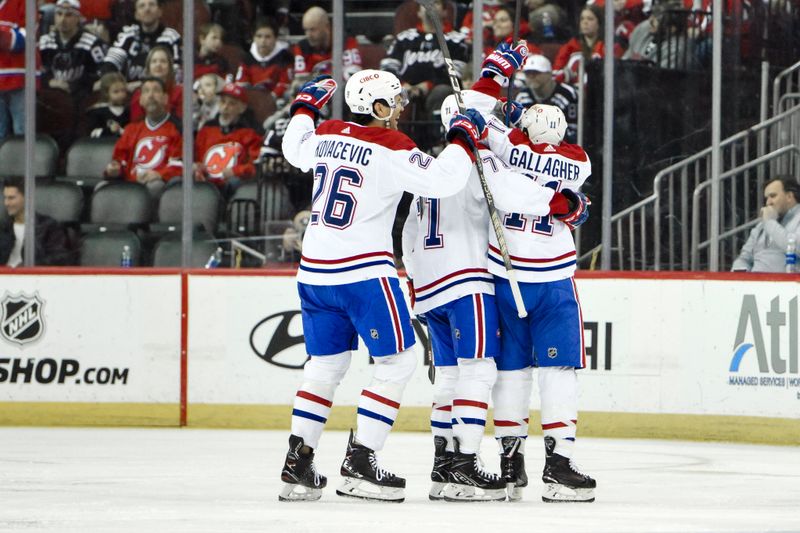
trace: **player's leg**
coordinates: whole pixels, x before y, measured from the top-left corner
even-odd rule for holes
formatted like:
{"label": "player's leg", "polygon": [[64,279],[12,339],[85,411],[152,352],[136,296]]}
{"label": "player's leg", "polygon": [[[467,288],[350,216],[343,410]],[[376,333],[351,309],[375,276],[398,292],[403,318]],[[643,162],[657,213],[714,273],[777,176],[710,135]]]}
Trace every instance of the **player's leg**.
{"label": "player's leg", "polygon": [[534,357],[538,367],[541,402],[541,421],[546,453],[546,462],[542,478],[545,484],[545,490],[542,497],[545,502],[589,502],[594,501],[595,480],[580,471],[572,461],[573,451],[576,437],[578,392],[576,369],[583,368],[585,364],[582,316],[574,282],[572,278],[543,284],[542,311],[533,325]]}
{"label": "player's leg", "polygon": [[449,321],[446,310],[438,308],[425,313],[425,317],[432,347],[433,363],[436,368],[430,424],[434,440],[434,459],[431,474],[432,485],[428,495],[431,500],[441,500],[444,496],[444,490],[449,481],[449,474],[453,456],[452,405],[459,372],[451,335]]}
{"label": "player's leg", "polygon": [[501,461],[501,473],[506,481],[509,500],[518,502],[522,497],[522,490],[528,483],[524,458],[528,432],[530,398],[532,387],[532,343],[529,324],[535,312],[536,284],[521,284],[523,299],[528,307],[529,317],[522,320],[518,316],[508,281],[496,278],[495,286],[501,333],[501,355],[496,358],[498,377],[492,393],[494,412],[495,437],[500,447]]}
{"label": "player's leg", "polygon": [[303,380],[295,396],[288,451],[281,477],[286,484],[279,496],[279,500],[315,500],[321,498],[321,489],[326,486],[326,478],[317,472],[313,461],[319,440],[330,411],[335,391],[350,365],[351,349],[356,348],[357,334],[345,314],[330,307],[326,302],[331,299],[331,287],[311,286],[300,284],[301,307],[306,348],[311,357],[304,367]]}
{"label": "player's leg", "polygon": [[445,492],[445,499],[449,501],[485,501],[505,499],[505,482],[497,475],[484,470],[479,457],[480,444],[484,434],[489,400],[497,374],[494,358],[499,355],[500,345],[498,334],[499,328],[494,295],[475,294],[466,296],[449,304],[449,312],[453,342],[458,359],[458,377],[452,411],[453,435],[455,449],[450,475],[450,485]]}
{"label": "player's leg", "polygon": [[403,392],[415,369],[417,362],[415,354],[410,349],[415,341],[409,313],[397,278],[378,278],[348,285],[348,291],[344,296],[350,318],[366,345],[374,361],[374,373],[371,382],[362,392],[358,402],[357,419],[357,432],[351,435],[341,473],[345,478],[345,484],[337,490],[337,494],[377,500],[400,502],[404,499],[405,480],[378,465],[375,453],[382,449],[398,413]]}

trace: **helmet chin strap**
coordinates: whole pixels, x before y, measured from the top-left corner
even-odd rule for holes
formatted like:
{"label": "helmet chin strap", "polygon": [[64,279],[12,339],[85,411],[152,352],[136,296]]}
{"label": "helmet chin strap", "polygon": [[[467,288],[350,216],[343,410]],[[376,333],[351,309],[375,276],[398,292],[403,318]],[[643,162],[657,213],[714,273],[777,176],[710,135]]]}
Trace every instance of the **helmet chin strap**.
{"label": "helmet chin strap", "polygon": [[386,127],[389,127],[390,125],[391,118],[397,106],[396,103],[394,103],[388,107],[391,109],[386,117],[381,117],[376,114],[374,108],[374,102],[370,114],[372,117],[385,123]]}

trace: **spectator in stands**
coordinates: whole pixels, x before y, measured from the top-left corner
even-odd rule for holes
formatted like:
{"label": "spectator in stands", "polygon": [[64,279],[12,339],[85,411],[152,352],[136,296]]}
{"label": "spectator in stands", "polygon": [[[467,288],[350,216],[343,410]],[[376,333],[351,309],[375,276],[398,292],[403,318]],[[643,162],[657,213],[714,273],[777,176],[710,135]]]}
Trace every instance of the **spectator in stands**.
{"label": "spectator in stands", "polygon": [[653,7],[649,18],[637,25],[631,34],[628,48],[622,58],[626,60],[643,61],[649,61],[663,68],[670,69],[683,68],[693,68],[698,66],[695,58],[693,40],[689,38],[685,16],[676,17],[667,15],[668,5],[663,2]]}
{"label": "spectator in stands", "polygon": [[528,20],[531,41],[538,43],[549,42],[563,42],[571,38],[572,32],[568,25],[569,17],[565,9],[561,6],[554,2],[546,0],[526,0],[526,5],[528,9]]}
{"label": "spectator in stands", "polygon": [[302,249],[302,242],[305,231],[310,221],[311,215],[310,207],[297,213],[293,218],[292,225],[285,230],[283,234],[281,246],[281,261],[296,263],[300,261]]}
{"label": "spectator in stands", "polygon": [[81,5],[79,0],[58,0],[56,4],[54,24],[53,29],[39,39],[39,49],[42,62],[42,81],[47,86],[69,92],[76,105],[80,103],[89,95],[95,82],[99,79],[101,66],[108,47],[100,38],[82,27]]}
{"label": "spectator in stands", "polygon": [[[387,57],[380,61],[380,68],[395,73],[403,84],[411,103],[424,110],[424,113],[416,113],[416,119],[435,120],[434,113],[438,115],[441,104],[445,97],[452,92],[447,69],[438,42],[433,25],[424,6],[420,5],[418,15],[422,23],[421,29],[408,29],[398,34],[396,39],[387,52]],[[464,78],[469,60],[470,50],[462,33],[452,31],[444,35],[449,52],[460,78]],[[435,0],[434,4],[441,18],[444,14],[444,0]]]}
{"label": "spectator in stands", "polygon": [[[513,39],[514,19],[514,12],[508,7],[504,6],[500,6],[495,12],[492,24],[492,35],[490,39],[484,41],[484,57],[491,53],[499,44],[509,39]],[[527,22],[521,21],[519,32],[518,39],[529,39],[529,28]],[[530,53],[541,53],[541,50],[533,43],[529,41],[529,49]]]}
{"label": "spectator in stands", "polygon": [[193,120],[195,131],[199,131],[204,125],[218,116],[220,107],[220,99],[219,94],[225,84],[224,80],[218,75],[212,73],[208,73],[201,76],[195,83],[195,108]]}
{"label": "spectator in stands", "polygon": [[[587,62],[604,57],[603,26],[603,10],[594,5],[587,5],[580,11],[579,28],[579,36],[570,40],[560,48],[554,61],[553,66],[556,78],[560,82],[576,84],[580,58]],[[614,44],[614,56],[620,58],[624,51],[618,44]]]}
{"label": "spectator in stands", "polygon": [[125,78],[119,72],[110,72],[103,75],[100,80],[100,90],[101,100],[87,110],[87,122],[86,129],[90,137],[96,138],[110,136],[120,137],[123,130],[130,120],[130,113],[128,102],[127,84]]}
{"label": "spectator in stands", "polygon": [[243,116],[247,108],[247,92],[242,86],[229,82],[223,87],[220,97],[220,108],[218,117],[201,128],[196,137],[195,148],[196,160],[193,169],[196,181],[209,181],[219,187],[226,198],[230,198],[242,180],[254,178],[256,171],[254,162],[258,158],[262,137],[250,123]]}
{"label": "spectator in stands", "polygon": [[[167,91],[168,96],[167,111],[178,118],[182,118],[182,108],[183,86],[176,81],[176,75],[170,55],[170,51],[165,46],[157,45],[148,53],[145,65],[145,72],[148,77],[154,77],[163,80]],[[144,116],[144,110],[139,102],[140,89],[136,89],[132,96],[131,107],[131,121],[136,121],[141,120]]]}
{"label": "spectator in stands", "polygon": [[800,195],[800,186],[796,180],[788,175],[771,179],[764,187],[765,206],[761,211],[761,219],[751,232],[739,255],[732,265],[732,271],[769,272],[785,272],[785,256],[787,249],[788,236],[794,234],[796,244],[800,242],[800,207],[797,202]]}
{"label": "spectator in stands", "polygon": [[195,59],[194,72],[195,81],[205,74],[215,74],[223,79],[232,72],[231,67],[226,59],[219,53],[223,46],[224,30],[221,25],[214,23],[207,23],[200,27],[198,35],[198,51]]}
{"label": "spectator in stands", "polygon": [[[12,177],[6,179],[3,184],[3,193],[4,205],[8,218],[0,224],[0,266],[18,267],[22,265],[24,253],[25,215],[24,179],[20,177]],[[67,237],[64,228],[52,218],[36,212],[35,219],[35,258],[36,264],[41,266],[70,264],[71,254],[67,247]]]}
{"label": "spectator in stands", "polygon": [[[503,0],[484,0],[481,16],[481,26],[483,29],[483,37],[484,43],[491,41],[493,33],[493,24],[495,13],[503,4]],[[464,35],[467,42],[471,43],[473,39],[474,13],[474,7],[470,5],[461,23],[459,31]],[[442,17],[444,33],[446,33],[452,30],[452,22],[446,17]]]}
{"label": "spectator in stands", "polygon": [[109,49],[106,55],[103,66],[104,72],[116,70],[123,73],[129,82],[129,90],[133,91],[139,86],[142,78],[146,76],[146,59],[151,49],[158,44],[163,45],[169,52],[173,69],[177,69],[180,65],[181,36],[175,29],[164,26],[161,22],[162,13],[159,0],[135,0],[135,24],[125,26],[118,35],[114,43]]}
{"label": "spectator in stands", "polygon": [[564,139],[569,143],[577,143],[578,93],[575,88],[568,84],[560,83],[554,79],[550,62],[545,56],[535,54],[528,56],[523,66],[526,86],[516,95],[516,101],[527,108],[535,104],[544,104],[558,106],[563,112],[568,124]]}
{"label": "spectator in stands", "polygon": [[4,73],[0,78],[0,141],[10,134],[17,135],[23,135],[25,116],[24,110],[25,60],[25,0],[5,0],[0,3],[0,72]]}
{"label": "spectator in stands", "polygon": [[[322,8],[315,6],[308,9],[303,15],[302,24],[306,37],[293,46],[294,63],[294,76],[303,79],[310,78],[316,64],[322,62],[332,60],[332,35],[331,26],[328,14]],[[342,59],[345,79],[362,68],[362,64],[357,42],[353,37],[347,36],[344,43]]]}
{"label": "spectator in stands", "polygon": [[268,92],[272,92],[275,98],[281,98],[291,83],[291,71],[293,58],[287,43],[277,40],[278,28],[274,21],[267,19],[260,19],[255,23],[250,50],[242,63],[238,68],[235,79],[237,83],[255,88],[262,88]]}
{"label": "spectator in stands", "polygon": [[144,120],[129,124],[115,145],[112,160],[106,167],[105,176],[111,179],[122,179],[139,182],[145,184],[153,197],[158,198],[163,191],[166,182],[181,175],[182,171],[182,136],[180,123],[168,113],[166,106],[168,97],[164,81],[159,78],[146,78],[142,81],[140,103],[146,114]]}

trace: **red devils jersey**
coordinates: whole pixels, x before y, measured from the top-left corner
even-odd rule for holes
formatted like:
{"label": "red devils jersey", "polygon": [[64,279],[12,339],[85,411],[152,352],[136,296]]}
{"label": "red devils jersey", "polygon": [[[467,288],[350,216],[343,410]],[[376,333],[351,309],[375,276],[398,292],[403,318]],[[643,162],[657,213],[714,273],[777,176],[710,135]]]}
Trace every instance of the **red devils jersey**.
{"label": "red devils jersey", "polygon": [[196,161],[204,163],[208,180],[220,182],[224,179],[222,173],[224,169],[231,168],[236,176],[242,179],[254,178],[255,172],[254,160],[258,157],[261,145],[261,136],[253,129],[244,125],[240,122],[227,127],[221,127],[218,118],[211,121],[201,128],[196,137],[195,146]]}
{"label": "red devils jersey", "polygon": [[[182,118],[183,90],[183,86],[179,84],[175,84],[168,88],[168,100],[166,108],[167,112],[179,119]],[[144,120],[145,112],[140,103],[141,92],[141,88],[137,88],[134,92],[130,104],[130,118],[132,122]]]}
{"label": "red devils jersey", "polygon": [[158,172],[165,181],[181,174],[182,170],[182,137],[179,124],[169,113],[161,122],[151,125],[146,119],[126,126],[122,135],[115,145],[112,160],[119,161],[122,167],[122,178],[131,181],[137,181],[137,177],[144,172],[151,170]]}
{"label": "red devils jersey", "polygon": [[[322,50],[312,48],[307,39],[304,39],[293,46],[294,62],[294,71],[295,75],[310,75],[317,64],[328,61],[329,63],[332,57],[330,48]],[[354,37],[347,37],[344,45],[342,58],[345,77],[349,77],[349,75],[362,69],[362,65],[361,58],[357,42]]]}
{"label": "red devils jersey", "polygon": [[239,67],[236,73],[235,82],[242,84],[247,84],[254,87],[262,87],[274,93],[276,97],[282,96],[291,82],[292,56],[286,44],[282,42],[278,42],[270,55],[266,56],[260,56],[254,43],[243,62]]}

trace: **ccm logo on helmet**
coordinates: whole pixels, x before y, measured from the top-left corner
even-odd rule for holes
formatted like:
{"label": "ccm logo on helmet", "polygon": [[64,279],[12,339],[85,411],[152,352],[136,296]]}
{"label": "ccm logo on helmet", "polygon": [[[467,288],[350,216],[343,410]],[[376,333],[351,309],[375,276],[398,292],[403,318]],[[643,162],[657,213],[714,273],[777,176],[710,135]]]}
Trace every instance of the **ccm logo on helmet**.
{"label": "ccm logo on helmet", "polygon": [[379,74],[375,73],[376,74],[371,74],[360,79],[361,84],[370,80],[379,78]]}

